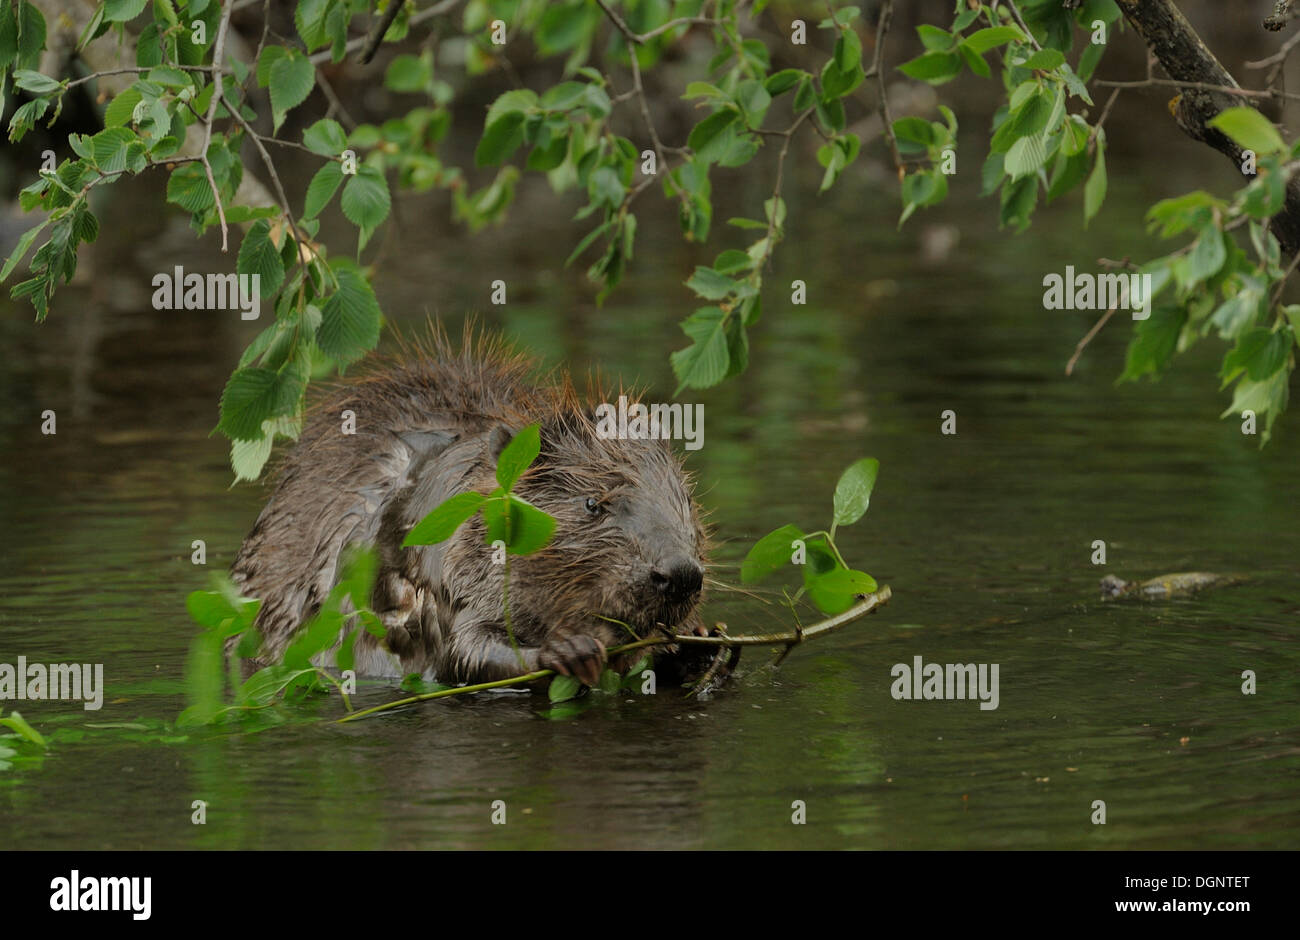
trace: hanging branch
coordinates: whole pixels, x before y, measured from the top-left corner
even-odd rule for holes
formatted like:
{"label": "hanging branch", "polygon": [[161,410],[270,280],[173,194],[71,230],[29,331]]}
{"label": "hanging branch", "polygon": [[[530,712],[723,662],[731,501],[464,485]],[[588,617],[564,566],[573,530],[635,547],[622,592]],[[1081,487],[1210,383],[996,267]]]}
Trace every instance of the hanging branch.
{"label": "hanging branch", "polygon": [[[893,593],[888,585],[882,585],[875,593],[868,595],[844,612],[790,633],[725,636],[666,635],[647,638],[607,650],[611,657],[640,649],[672,644],[734,648],[749,646],[784,646],[787,650],[815,636],[827,634],[863,617],[889,602]],[[475,692],[521,685],[556,675],[552,670],[542,669],[511,678],[419,694],[349,714],[335,723],[346,723],[420,702]]]}

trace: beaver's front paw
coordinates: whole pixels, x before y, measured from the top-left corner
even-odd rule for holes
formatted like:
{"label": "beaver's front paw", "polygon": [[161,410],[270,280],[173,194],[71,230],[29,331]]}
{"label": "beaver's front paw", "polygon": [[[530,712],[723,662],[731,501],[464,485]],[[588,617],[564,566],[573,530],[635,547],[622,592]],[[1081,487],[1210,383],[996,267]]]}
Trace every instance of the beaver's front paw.
{"label": "beaver's front paw", "polygon": [[565,637],[555,637],[548,640],[539,653],[538,661],[541,668],[550,669],[562,675],[575,677],[592,688],[598,684],[607,656],[605,647],[599,639],[586,635],[579,634]]}

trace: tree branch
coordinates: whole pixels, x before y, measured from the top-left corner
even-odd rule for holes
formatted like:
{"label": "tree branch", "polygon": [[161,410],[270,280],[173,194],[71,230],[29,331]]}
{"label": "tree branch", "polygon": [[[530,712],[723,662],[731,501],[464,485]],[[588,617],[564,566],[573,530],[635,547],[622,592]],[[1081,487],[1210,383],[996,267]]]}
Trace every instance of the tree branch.
{"label": "tree branch", "polygon": [[[714,636],[676,635],[651,637],[609,649],[609,656],[619,655],[639,649],[670,644],[735,648],[746,646],[784,646],[788,648],[820,634],[827,634],[863,617],[889,602],[893,594],[888,585],[882,585],[875,593],[868,595],[844,612],[790,633],[737,636]],[[456,695],[526,684],[555,675],[552,670],[537,670],[511,678],[419,694],[360,711],[350,713],[335,723],[347,723],[407,705]]]}
{"label": "tree branch", "polygon": [[358,56],[358,62],[363,65],[368,64],[373,58],[386,34],[400,12],[408,0],[390,0],[389,5],[382,16],[376,22],[366,37],[365,42]]}
{"label": "tree branch", "polygon": [[[1183,86],[1183,91],[1169,103],[1171,112],[1184,132],[1229,157],[1240,172],[1243,149],[1230,138],[1208,125],[1209,120],[1228,108],[1250,105],[1250,93],[1243,93],[1235,79],[1220,63],[1171,0],[1117,0],[1126,19],[1144,41],[1171,79]],[[1285,207],[1270,221],[1270,228],[1284,252],[1291,256],[1300,252],[1300,180],[1293,177],[1288,181]]]}
{"label": "tree branch", "polygon": [[228,252],[228,232],[227,223],[220,195],[208,156],[216,114],[222,98],[223,81],[222,57],[233,6],[231,0],[225,0],[214,46],[212,72],[214,89],[205,120],[204,140],[199,154],[214,198],[219,218],[222,237],[222,252]]}

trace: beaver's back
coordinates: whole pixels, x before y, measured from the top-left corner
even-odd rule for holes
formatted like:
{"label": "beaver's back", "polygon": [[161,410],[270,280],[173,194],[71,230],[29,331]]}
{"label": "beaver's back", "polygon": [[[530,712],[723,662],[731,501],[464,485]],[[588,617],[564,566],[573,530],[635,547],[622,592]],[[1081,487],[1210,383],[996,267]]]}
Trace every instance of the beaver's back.
{"label": "beaver's back", "polygon": [[335,384],[309,412],[298,442],[283,459],[276,473],[275,490],[234,560],[230,575],[245,596],[262,599],[257,625],[265,639],[264,654],[278,658],[297,627],[314,612],[334,584],[342,551],[352,542],[392,545],[380,535],[426,462],[438,457],[436,480],[425,480],[423,497],[434,505],[463,488],[462,483],[482,461],[488,434],[502,425],[517,429],[557,405],[557,391],[529,379],[532,363],[495,340],[474,337],[467,331],[459,350],[453,350],[444,333],[435,330],[427,341],[404,344],[397,356],[373,359],[362,375]]}

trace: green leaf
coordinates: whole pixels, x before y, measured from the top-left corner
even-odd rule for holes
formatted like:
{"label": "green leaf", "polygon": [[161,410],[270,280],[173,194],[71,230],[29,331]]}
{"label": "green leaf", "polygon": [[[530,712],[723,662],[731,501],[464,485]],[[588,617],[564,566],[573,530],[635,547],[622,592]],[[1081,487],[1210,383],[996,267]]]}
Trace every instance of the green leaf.
{"label": "green leaf", "polygon": [[106,107],[104,122],[106,127],[122,126],[131,121],[135,107],[142,99],[142,93],[134,84],[116,96]]}
{"label": "green leaf", "polygon": [[253,625],[260,604],[257,600],[239,597],[236,587],[228,581],[221,581],[221,590],[207,591],[199,590],[191,592],[186,599],[186,608],[192,619],[207,630],[216,631],[223,640],[240,633]]}
{"label": "green leaf", "polygon": [[771,74],[764,82],[764,86],[770,97],[776,97],[795,87],[802,80],[809,74],[801,69],[789,68]]}
{"label": "green leaf", "polygon": [[704,164],[717,162],[728,150],[734,135],[734,126],[741,116],[735,109],[725,108],[706,117],[692,128],[688,140],[688,145],[695,154],[697,161]]}
{"label": "green leaf", "polygon": [[9,4],[17,9],[17,53],[14,64],[16,68],[36,68],[41,60],[41,53],[46,47],[46,23],[43,14],[32,3],[24,1],[20,4]]}
{"label": "green leaf", "polygon": [[477,512],[486,499],[482,494],[475,492],[465,492],[452,497],[441,504],[429,513],[408,532],[402,543],[403,547],[437,544],[451,537],[462,524]]}
{"label": "green leaf", "polygon": [[327,25],[328,14],[335,0],[298,0],[294,15],[295,27],[309,52],[329,43],[331,39]]}
{"label": "green leaf", "polygon": [[1037,51],[1019,65],[1023,68],[1044,71],[1051,71],[1061,66],[1066,60],[1064,54],[1057,50],[1048,48]]}
{"label": "green leaf", "polygon": [[491,545],[497,541],[503,542],[510,554],[530,554],[545,546],[554,534],[555,519],[519,497],[507,493],[487,499],[481,507],[485,526],[484,544]]}
{"label": "green leaf", "polygon": [[1245,330],[1252,326],[1256,321],[1260,311],[1260,307],[1265,295],[1260,288],[1244,287],[1218,307],[1213,314],[1210,322],[1218,328],[1220,337],[1226,340],[1236,339]]}
{"label": "green leaf", "polygon": [[[6,6],[0,13],[0,74],[9,68],[16,58],[18,53],[18,43],[17,26],[12,7]],[[4,86],[0,85],[0,91]]]}
{"label": "green leaf", "polygon": [[580,242],[567,259],[565,263],[565,267],[570,266],[590,245],[613,225],[612,220],[607,220],[587,234]]}
{"label": "green leaf", "polygon": [[1175,274],[1179,275],[1184,287],[1189,288],[1214,276],[1223,266],[1227,259],[1227,251],[1223,232],[1212,224],[1207,224],[1202,230],[1200,236],[1187,256],[1185,265],[1175,268]]}
{"label": "green leaf", "polygon": [[1005,26],[981,29],[963,39],[962,44],[976,53],[982,55],[995,48],[1012,41],[1023,41],[1025,37],[1018,28]]}
{"label": "green leaf", "polygon": [[176,167],[168,178],[167,191],[167,201],[178,205],[190,212],[197,213],[212,208],[215,204],[211,187],[201,163],[187,163]]}
{"label": "green leaf", "polygon": [[702,298],[708,300],[721,300],[736,291],[740,286],[738,282],[710,268],[698,266],[692,277],[684,284]]}
{"label": "green leaf", "polygon": [[927,52],[899,66],[899,70],[909,77],[935,85],[943,84],[957,77],[961,70],[963,59],[956,52]]}
{"label": "green leaf", "polygon": [[347,146],[346,135],[342,127],[335,121],[328,119],[322,119],[313,124],[303,133],[303,143],[306,148],[320,155],[335,158],[339,157]]}
{"label": "green leaf", "polygon": [[816,88],[810,76],[804,76],[800,80],[794,99],[793,106],[796,112],[804,111],[814,106],[817,100]]}
{"label": "green leaf", "polygon": [[1236,386],[1232,403],[1220,416],[1241,415],[1247,410],[1266,417],[1265,427],[1261,436],[1261,447],[1271,438],[1271,428],[1276,417],[1286,408],[1289,396],[1290,367],[1285,366],[1263,380],[1259,381],[1243,376]]}
{"label": "green leaf", "polygon": [[834,571],[847,571],[822,539],[806,542],[806,561],[802,571],[804,587],[811,601],[826,614],[835,615],[851,607],[854,602],[853,594],[843,590],[834,579],[823,580]]}
{"label": "green leaf", "polygon": [[301,677],[314,674],[315,670],[310,667],[294,667],[283,665],[272,665],[259,670],[249,677],[239,688],[236,694],[236,701],[238,705],[252,706],[263,705],[270,702],[288,686]]}
{"label": "green leaf", "polygon": [[1235,347],[1225,355],[1220,374],[1223,388],[1244,373],[1252,381],[1264,381],[1285,365],[1294,341],[1294,335],[1289,327],[1274,331],[1261,326],[1243,331],[1238,335]]}
{"label": "green leaf", "polygon": [[510,156],[523,142],[523,127],[525,116],[522,112],[513,111],[505,114],[487,126],[475,152],[475,164],[480,167],[499,164]]}
{"label": "green leaf", "polygon": [[6,717],[0,717],[0,726],[6,727],[26,740],[43,748],[48,748],[48,744],[43,736],[38,732],[16,711],[11,711]]}
{"label": "green leaf", "polygon": [[548,689],[548,698],[553,703],[565,702],[576,698],[582,689],[582,683],[577,678],[557,674],[550,683]]}
{"label": "green leaf", "polygon": [[603,205],[616,210],[622,203],[625,193],[625,189],[619,177],[617,170],[610,166],[604,165],[594,168],[588,180],[588,191],[592,204],[598,206]]}
{"label": "green leaf", "polygon": [[313,219],[327,206],[342,183],[344,178],[341,162],[331,161],[323,165],[312,178],[306,193],[304,209],[304,219]]}
{"label": "green leaf", "polygon": [[547,545],[553,536],[557,520],[548,514],[515,496],[509,496],[512,523],[511,528],[511,538],[507,543],[509,553],[526,555],[534,553]]}
{"label": "green leaf", "polygon": [[741,581],[745,584],[756,583],[790,562],[795,549],[791,546],[793,541],[804,539],[804,533],[794,525],[784,525],[761,538],[749,551],[741,566]]}
{"label": "green leaf", "polygon": [[262,422],[266,419],[295,412],[305,384],[301,375],[288,369],[281,372],[260,368],[244,368],[235,370],[227,384],[221,399],[219,429],[233,440],[254,440],[262,437]]}
{"label": "green leaf", "polygon": [[345,265],[334,270],[340,287],[326,301],[322,309],[322,321],[316,337],[319,349],[344,366],[358,359],[377,345],[381,325],[382,315],[372,288],[360,271],[353,266]]}
{"label": "green leaf", "polygon": [[336,588],[327,599],[318,613],[308,621],[283,653],[283,666],[290,669],[307,670],[312,664],[312,659],[328,650],[339,641],[343,623],[338,607],[341,592]]}
{"label": "green leaf", "polygon": [[853,30],[840,30],[833,52],[833,61],[840,72],[849,72],[858,66],[861,61],[861,41],[857,33]]}
{"label": "green leaf", "polygon": [[14,249],[0,270],[0,282],[6,280],[40,234],[52,221],[48,217],[36,226],[26,231],[19,239]]}
{"label": "green leaf", "polygon": [[105,173],[113,173],[127,169],[128,148],[131,144],[139,141],[138,135],[123,127],[107,127],[89,139],[91,158],[99,169]]}
{"label": "green leaf", "polygon": [[918,117],[906,117],[895,120],[892,126],[895,137],[901,146],[905,141],[915,144],[922,150],[926,150],[935,143],[935,130],[932,122]]}
{"label": "green leaf", "polygon": [[391,208],[391,198],[386,179],[378,169],[366,163],[359,167],[357,173],[349,177],[341,197],[341,207],[344,215],[362,230],[361,244],[365,243],[375,228],[387,218]]}
{"label": "green leaf", "polygon": [[879,461],[873,458],[864,458],[853,463],[845,470],[838,481],[834,495],[834,521],[836,525],[848,525],[857,522],[867,510],[879,470]]}
{"label": "green leaf", "polygon": [[946,51],[952,48],[957,38],[951,33],[936,26],[928,24],[922,24],[917,27],[918,34],[925,48],[932,51]]}
{"label": "green leaf", "polygon": [[1241,106],[1226,109],[1207,122],[1211,126],[1221,131],[1244,148],[1252,150],[1261,155],[1275,153],[1286,149],[1285,143],[1273,124],[1262,114],[1252,107]]}
{"label": "green leaf", "polygon": [[847,595],[854,599],[858,595],[870,594],[876,591],[878,585],[874,578],[864,572],[845,568],[837,568],[818,576],[816,583],[819,589],[829,594]]}
{"label": "green leaf", "polygon": [[1084,187],[1084,205],[1085,225],[1095,216],[1100,209],[1107,191],[1107,175],[1105,161],[1105,148],[1103,140],[1099,138],[1097,142],[1097,148],[1095,161],[1093,169]]}
{"label": "green leaf", "polygon": [[670,361],[680,385],[695,388],[708,388],[718,384],[725,378],[731,364],[731,358],[725,329],[727,316],[720,307],[706,307],[698,309],[681,324],[683,330],[692,341],[691,347],[671,353]]}
{"label": "green leaf", "polygon": [[30,92],[37,95],[47,95],[60,90],[63,86],[62,83],[39,72],[31,70],[18,69],[11,74],[16,87]]}
{"label": "green leaf", "polygon": [[275,437],[280,435],[294,439],[298,437],[300,430],[300,421],[294,416],[283,415],[262,421],[262,437],[251,441],[232,440],[230,462],[237,481],[257,481],[270,457]]}
{"label": "green leaf", "polygon": [[535,423],[520,430],[503,449],[497,460],[496,477],[503,490],[509,492],[522,473],[535,461],[540,452],[540,425]]}
{"label": "green leaf", "polygon": [[258,62],[256,75],[258,87],[266,87],[270,84],[271,71],[276,62],[288,55],[289,51],[286,47],[278,45],[268,45],[263,50]]}
{"label": "green leaf", "polygon": [[273,113],[273,128],[278,131],[289,111],[306,100],[315,84],[315,68],[309,59],[295,50],[290,50],[272,64],[269,76],[270,97]]}
{"label": "green leaf", "polygon": [[431,63],[420,57],[412,55],[398,55],[390,63],[386,71],[384,83],[390,90],[401,93],[421,92],[428,86],[433,77]]}
{"label": "green leaf", "polygon": [[1135,381],[1147,374],[1157,379],[1167,366],[1177,346],[1178,338],[1187,317],[1185,309],[1157,306],[1151,312],[1148,318],[1136,322],[1134,333],[1127,352],[1125,368],[1118,381]]}
{"label": "green leaf", "polygon": [[771,96],[762,83],[755,80],[748,80],[741,83],[736,90],[735,99],[742,111],[747,117],[750,125],[756,127],[760,125],[771,102]]}
{"label": "green leaf", "polygon": [[1017,140],[1004,155],[1004,170],[1013,180],[1036,173],[1046,163],[1048,156],[1046,135],[1038,135],[1030,137],[1023,137]]}
{"label": "green leaf", "polygon": [[270,236],[270,224],[264,219],[256,222],[244,236],[237,258],[236,267],[238,274],[258,275],[261,296],[266,297],[273,295],[279,288],[284,278],[284,265],[279,251]]}
{"label": "green leaf", "polygon": [[104,19],[108,22],[128,22],[142,13],[149,0],[104,0]]}

